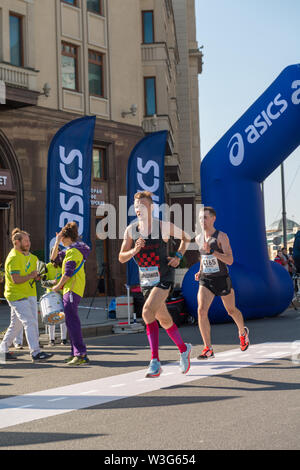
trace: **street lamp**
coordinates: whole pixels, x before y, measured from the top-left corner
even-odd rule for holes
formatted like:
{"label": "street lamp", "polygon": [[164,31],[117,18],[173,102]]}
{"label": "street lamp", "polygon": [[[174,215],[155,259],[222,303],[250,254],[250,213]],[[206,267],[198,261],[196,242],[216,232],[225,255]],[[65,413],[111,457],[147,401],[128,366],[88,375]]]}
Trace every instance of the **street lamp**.
{"label": "street lamp", "polygon": [[137,110],[137,106],[136,104],[132,104],[130,108],[130,111],[122,111],[121,115],[122,115],[123,118],[128,115],[136,116]]}

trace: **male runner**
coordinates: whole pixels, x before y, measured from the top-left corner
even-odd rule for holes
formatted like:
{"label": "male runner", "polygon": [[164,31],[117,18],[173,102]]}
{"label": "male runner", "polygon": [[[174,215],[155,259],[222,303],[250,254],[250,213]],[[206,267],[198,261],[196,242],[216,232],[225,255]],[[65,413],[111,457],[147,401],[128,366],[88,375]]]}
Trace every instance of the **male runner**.
{"label": "male runner", "polygon": [[[214,225],[216,218],[216,211],[211,207],[204,207],[204,238],[203,245],[199,248],[201,260],[200,261],[200,270],[195,276],[196,281],[199,281],[198,302],[198,319],[200,332],[202,336],[204,344],[204,349],[197,359],[206,359],[210,357],[214,357],[211,341],[211,335],[210,324],[208,316],[208,310],[215,296],[221,296],[225,308],[236,324],[238,328],[240,341],[240,347],[243,352],[249,347],[249,329],[244,326],[244,320],[241,312],[236,308],[235,301],[235,294],[232,285],[227,266],[233,264],[233,256],[228,236],[224,233],[215,229]],[[199,244],[199,237],[195,238]]]}
{"label": "male runner", "polygon": [[[119,262],[125,263],[134,258],[139,268],[140,286],[145,299],[142,316],[146,324],[146,330],[151,350],[151,360],[146,377],[158,377],[162,371],[158,353],[159,345],[159,327],[157,320],[180,350],[180,371],[186,375],[190,367],[191,344],[184,344],[178,329],[167,309],[165,302],[173,286],[174,280],[174,268],[178,267],[191,238],[184,232],[173,224],[161,221],[152,216],[153,207],[152,194],[146,190],[135,194],[134,199],[134,204],[137,220],[127,227],[119,255]],[[167,243],[170,236],[178,238],[181,242],[175,257],[167,257]]]}

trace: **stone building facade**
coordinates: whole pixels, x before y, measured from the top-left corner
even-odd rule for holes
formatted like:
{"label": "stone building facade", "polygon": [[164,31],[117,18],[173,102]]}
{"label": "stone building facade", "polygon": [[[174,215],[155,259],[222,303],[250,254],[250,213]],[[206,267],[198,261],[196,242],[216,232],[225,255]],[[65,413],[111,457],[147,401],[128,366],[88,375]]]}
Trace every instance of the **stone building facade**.
{"label": "stone building facade", "polygon": [[[47,162],[50,143],[57,131],[66,123],[84,115],[96,115],[91,190],[91,229],[92,253],[86,266],[88,280],[86,291],[87,297],[95,294],[99,277],[105,264],[106,292],[111,295],[123,294],[127,271],[116,261],[121,240],[100,240],[96,239],[97,207],[104,202],[113,203],[118,210],[118,197],[126,194],[126,171],[128,158],[135,144],[147,133],[165,129],[169,130],[166,157],[166,199],[170,202],[187,197],[194,203],[200,197],[200,144],[197,105],[197,75],[200,71],[202,60],[195,38],[194,0],[173,1],[163,0],[0,0],[0,84],[5,87],[5,100],[0,101],[0,262],[3,262],[10,248],[9,234],[13,227],[20,226],[31,234],[32,250],[41,256],[44,248]],[[190,116],[186,111],[190,107]]]}

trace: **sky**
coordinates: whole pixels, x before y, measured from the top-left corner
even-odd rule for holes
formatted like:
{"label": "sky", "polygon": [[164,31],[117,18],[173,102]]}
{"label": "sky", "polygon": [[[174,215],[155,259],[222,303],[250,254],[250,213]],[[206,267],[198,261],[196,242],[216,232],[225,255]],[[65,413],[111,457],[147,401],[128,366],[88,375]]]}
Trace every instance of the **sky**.
{"label": "sky", "polygon": [[[199,101],[201,152],[202,159],[226,132],[271,84],[286,66],[300,63],[300,34],[299,30],[300,0],[195,0],[196,8],[196,23],[198,47],[203,46],[203,71],[199,78]],[[300,145],[284,162],[285,193],[287,218],[294,220],[300,224]],[[265,207],[266,227],[282,217],[281,171],[279,167],[264,182]]]}

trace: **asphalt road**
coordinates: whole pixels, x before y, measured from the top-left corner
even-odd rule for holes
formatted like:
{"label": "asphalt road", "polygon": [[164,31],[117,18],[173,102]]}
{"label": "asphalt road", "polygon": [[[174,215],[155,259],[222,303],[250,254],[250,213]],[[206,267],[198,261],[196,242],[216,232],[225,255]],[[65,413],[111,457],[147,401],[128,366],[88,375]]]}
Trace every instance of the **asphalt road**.
{"label": "asphalt road", "polygon": [[[292,361],[293,347],[300,338],[300,311],[289,310],[278,317],[249,321],[251,346],[247,351],[262,348],[264,343],[284,343],[289,345],[292,354],[271,358],[258,364],[244,363],[243,367],[223,369],[209,376],[196,376],[192,365],[188,378],[177,381],[174,373],[171,385],[161,382],[163,376],[154,380],[154,389],[140,394],[137,389],[131,396],[120,399],[116,398],[105,403],[74,410],[44,418],[5,427],[0,430],[0,450],[102,450],[110,457],[115,450],[175,450],[182,453],[186,450],[293,450],[300,450],[300,354]],[[1,394],[0,405],[8,399],[38,392],[71,385],[88,383],[100,379],[123,379],[123,374],[138,373],[148,367],[149,351],[145,333],[139,333],[86,339],[91,365],[78,368],[69,368],[63,364],[63,360],[69,353],[68,347],[58,345],[50,351],[56,353],[48,364],[31,364],[27,350],[19,351],[19,361],[0,365]],[[212,325],[212,333],[215,354],[238,350],[237,330],[234,324]],[[164,331],[160,329],[160,357],[165,368],[178,360],[178,351]],[[196,357],[202,349],[202,342],[197,326],[187,326],[180,329],[184,340],[193,344],[192,357]]]}

